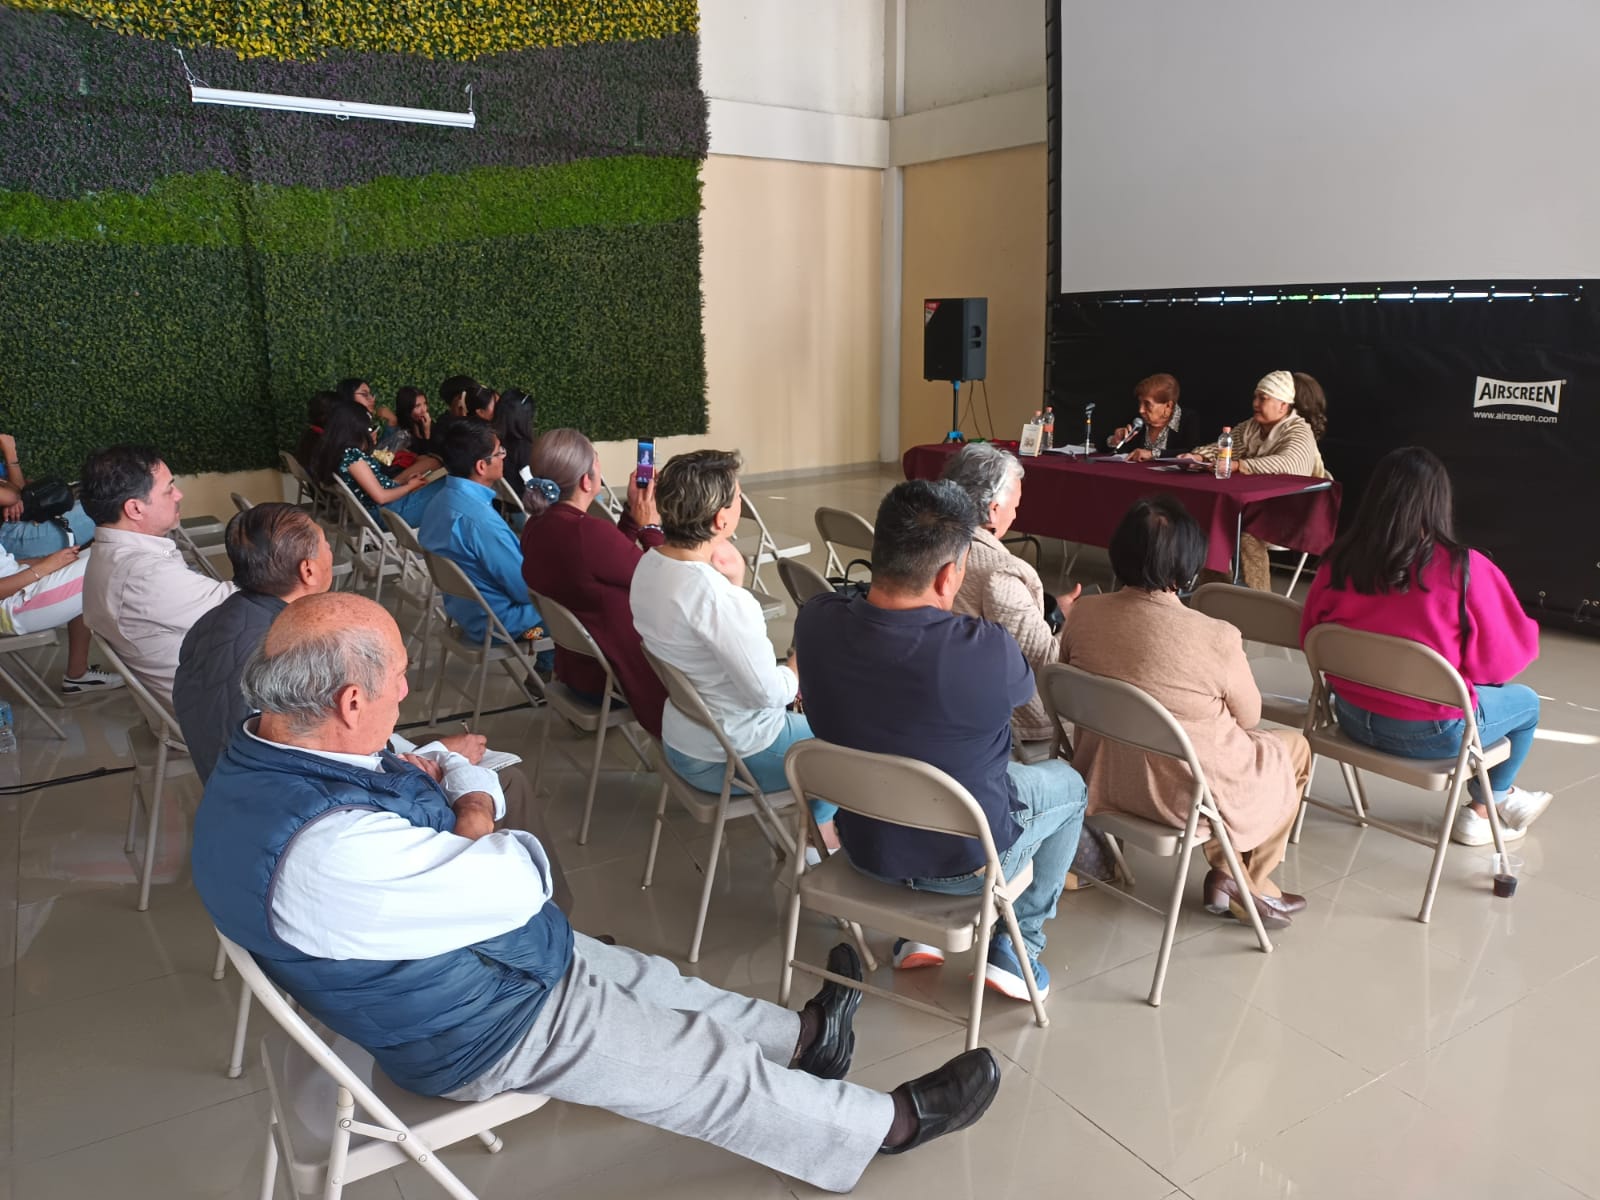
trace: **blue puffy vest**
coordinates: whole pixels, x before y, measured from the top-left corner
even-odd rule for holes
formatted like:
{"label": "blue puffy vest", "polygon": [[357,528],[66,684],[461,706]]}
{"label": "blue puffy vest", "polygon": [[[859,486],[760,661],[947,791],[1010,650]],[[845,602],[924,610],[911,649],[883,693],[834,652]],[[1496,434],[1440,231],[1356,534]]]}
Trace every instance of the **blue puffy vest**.
{"label": "blue puffy vest", "polygon": [[385,774],[264,743],[240,731],[236,732],[208,781],[196,820],[192,856],[195,885],[218,930],[253,954],[267,975],[323,1023],[368,1050],[393,1082],[424,1095],[445,1095],[482,1075],[517,1044],[536,1018],[553,985],[564,976],[573,956],[573,935],[566,917],[548,901],[523,927],[441,955],[405,961],[333,960],[308,956],[281,940],[273,930],[270,905],[279,860],[301,828],[331,812],[357,808],[393,812],[415,825],[448,832],[455,820],[441,788],[422,772],[387,756]]}

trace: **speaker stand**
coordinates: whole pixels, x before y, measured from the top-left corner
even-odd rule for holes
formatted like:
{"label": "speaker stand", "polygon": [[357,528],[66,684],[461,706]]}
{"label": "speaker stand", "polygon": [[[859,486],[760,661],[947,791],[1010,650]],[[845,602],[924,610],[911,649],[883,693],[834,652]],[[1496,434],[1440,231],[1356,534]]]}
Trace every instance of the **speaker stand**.
{"label": "speaker stand", "polygon": [[961,380],[952,380],[952,416],[951,427],[944,440],[944,444],[962,444],[966,441],[960,427],[960,396]]}

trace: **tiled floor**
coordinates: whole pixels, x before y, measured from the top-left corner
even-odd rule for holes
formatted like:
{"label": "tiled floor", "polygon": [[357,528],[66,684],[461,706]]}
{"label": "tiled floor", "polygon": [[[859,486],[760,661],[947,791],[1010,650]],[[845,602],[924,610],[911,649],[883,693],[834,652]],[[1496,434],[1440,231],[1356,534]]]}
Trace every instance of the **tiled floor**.
{"label": "tiled floor", "polygon": [[[1152,917],[1096,892],[1068,894],[1050,933],[1051,1027],[1035,1029],[1026,1008],[991,997],[983,1033],[1006,1073],[999,1100],[974,1131],[872,1166],[857,1191],[861,1196],[1210,1198],[1291,1197],[1600,1197],[1600,1157],[1594,1146],[1600,1072],[1600,752],[1600,642],[1546,633],[1543,658],[1526,676],[1545,699],[1546,721],[1525,775],[1559,800],[1522,846],[1527,873],[1514,901],[1490,898],[1484,852],[1453,847],[1431,925],[1414,922],[1429,855],[1421,847],[1314,812],[1283,870],[1284,885],[1310,894],[1310,909],[1262,956],[1243,927],[1192,908],[1183,921],[1162,1008],[1144,1005],[1160,930]],[[210,980],[215,943],[184,866],[194,781],[169,810],[150,912],[134,912],[134,873],[121,849],[130,777],[119,773],[0,800],[0,1197],[254,1197],[262,1158],[265,1087],[253,1051],[242,1080],[223,1077],[238,983]],[[470,1145],[446,1159],[483,1197],[802,1197],[811,1189],[719,1151],[596,1112],[555,1104],[504,1131],[506,1151],[493,1157]],[[602,779],[590,845],[575,845],[583,775],[559,750],[587,750],[557,729],[542,781],[551,825],[574,889],[576,925],[682,961],[709,839],[705,829],[675,814],[651,890],[639,889],[656,789],[618,753]],[[770,855],[755,831],[735,826],[721,860],[699,974],[731,988],[776,997],[779,899]],[[105,696],[74,707],[68,743],[55,742],[23,711],[21,752],[0,760],[0,785],[45,779],[126,763],[130,701]],[[855,1080],[886,1087],[939,1063],[962,1045],[955,1025],[868,998],[859,1014]],[[819,502],[870,513],[889,478],[870,475],[751,488],[770,525],[803,534]],[[964,963],[881,982],[964,1012]],[[525,709],[485,719],[492,746],[532,753],[537,720]],[[438,1196],[433,1183],[411,1168],[351,1187],[352,1197]],[[1425,823],[1434,806],[1377,783],[1378,805]],[[803,930],[808,949],[820,953],[836,935],[818,922]],[[1159,891],[1167,866],[1139,862],[1142,887]],[[1103,559],[1090,551],[1078,571],[1091,580]],[[1340,795],[1331,771],[1316,783],[1318,795]],[[787,618],[771,628],[780,652],[791,630]]]}

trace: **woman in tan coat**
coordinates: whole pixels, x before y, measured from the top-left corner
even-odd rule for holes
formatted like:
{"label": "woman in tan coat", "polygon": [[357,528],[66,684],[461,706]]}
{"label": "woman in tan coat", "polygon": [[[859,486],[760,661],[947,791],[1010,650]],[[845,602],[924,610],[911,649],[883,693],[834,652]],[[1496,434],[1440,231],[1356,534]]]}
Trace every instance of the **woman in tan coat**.
{"label": "woman in tan coat", "polygon": [[[1282,929],[1305,904],[1304,897],[1282,892],[1270,876],[1283,857],[1311,761],[1309,745],[1298,731],[1260,731],[1261,701],[1236,627],[1186,608],[1177,594],[1197,575],[1205,556],[1204,536],[1189,514],[1171,496],[1159,496],[1137,502],[1120,523],[1109,548],[1112,566],[1123,587],[1113,594],[1083,598],[1073,608],[1063,636],[1063,660],[1090,672],[1134,684],[1168,709],[1188,734],[1243,865],[1264,924]],[[1089,784],[1089,812],[1118,811],[1182,827],[1188,819],[1189,774],[1183,764],[1084,732],[1077,737],[1073,764]],[[1210,867],[1203,886],[1206,908],[1248,919],[1217,840],[1204,847]]]}
{"label": "woman in tan coat", "polygon": [[[954,603],[954,612],[985,618],[1010,632],[1036,674],[1046,665],[1060,660],[1060,619],[1053,628],[1048,618],[1045,591],[1035,568],[1011,553],[1001,541],[1013,522],[1021,497],[1023,466],[1014,455],[989,443],[969,444],[952,457],[942,476],[961,487],[976,503],[986,522],[971,542],[965,577]],[[1018,742],[1050,740],[1053,731],[1038,694],[1013,714],[1013,733]],[[1081,590],[1079,586],[1069,595],[1050,598],[1063,615]]]}

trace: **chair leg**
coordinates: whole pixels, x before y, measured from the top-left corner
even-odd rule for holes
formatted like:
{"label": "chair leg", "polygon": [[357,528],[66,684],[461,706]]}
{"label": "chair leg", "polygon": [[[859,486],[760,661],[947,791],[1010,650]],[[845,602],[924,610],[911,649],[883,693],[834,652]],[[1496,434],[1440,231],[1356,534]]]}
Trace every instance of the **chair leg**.
{"label": "chair leg", "polygon": [[137,831],[138,816],[143,803],[142,796],[142,791],[138,778],[137,764],[133,774],[133,780],[130,792],[130,802],[128,823],[124,847],[124,854],[132,854],[135,848]]}
{"label": "chair leg", "polygon": [[855,922],[849,922],[848,926],[860,953],[865,968],[868,972],[875,971],[878,965],[877,961],[871,950],[861,926]]}
{"label": "chair leg", "polygon": [[342,1084],[337,1091],[335,1119],[335,1129],[329,1151],[324,1200],[338,1200],[342,1193],[350,1139],[350,1125],[354,1119],[355,1109],[353,1096]]}
{"label": "chair leg", "polygon": [[[19,654],[16,659],[16,664],[28,681],[32,683],[51,706],[57,709],[64,709],[66,705],[58,689],[52,689],[46,681],[24,655]],[[53,728],[55,727],[53,721],[49,721]]]}
{"label": "chair leg", "polygon": [[1493,801],[1493,793],[1488,776],[1487,769],[1480,757],[1474,756],[1476,760],[1475,765],[1476,774],[1484,795],[1488,798],[1485,802],[1494,846],[1496,853],[1505,853],[1505,849],[1501,824],[1497,808]]}
{"label": "chair leg", "polygon": [[1317,755],[1313,754],[1307,776],[1306,784],[1289,839],[1291,844],[1299,844],[1309,805],[1306,800],[1309,790],[1311,780],[1314,776],[1317,762]]}
{"label": "chair leg", "polygon": [[[1231,874],[1242,896],[1252,894],[1248,886],[1249,882],[1229,836],[1219,817],[1212,813],[1211,817],[1214,835],[1218,836]],[[1273,946],[1266,932],[1256,905],[1252,902],[1245,906],[1250,917],[1250,922],[1263,953],[1272,953]]]}
{"label": "chair leg", "polygon": [[974,958],[969,1000],[969,1010],[967,1022],[967,1034],[964,1049],[969,1051],[977,1048],[986,983],[985,970],[989,941],[993,934],[993,922],[989,921],[980,931],[973,950]]}
{"label": "chair leg", "polygon": [[[431,722],[437,722],[440,699],[445,679],[450,663],[450,654],[441,647],[439,657],[438,669],[431,692],[428,706],[429,718]],[[448,636],[448,626],[445,634]]]}
{"label": "chair leg", "polygon": [[697,964],[725,828],[728,797],[725,793],[714,824],[709,856],[704,871],[704,877],[695,928],[688,956],[689,963]]}
{"label": "chair leg", "polygon": [[780,975],[779,1000],[780,1005],[788,1006],[793,982],[793,966],[796,950],[801,903],[798,885],[791,889],[785,926],[783,957]]}
{"label": "chair leg", "polygon": [[479,665],[478,683],[474,705],[472,720],[472,724],[475,729],[480,721],[489,670],[489,661],[486,655],[481,661]]}
{"label": "chair leg", "polygon": [[598,777],[601,767],[606,730],[603,712],[601,723],[596,733],[594,752],[588,783],[582,820],[578,840],[580,845],[587,844]]}
{"label": "chair leg", "polygon": [[143,861],[137,911],[148,911],[155,856],[161,828],[161,819],[164,796],[168,748],[164,740],[158,752],[156,769],[152,792],[152,800],[147,822],[145,851]]}
{"label": "chair leg", "polygon": [[274,1200],[278,1161],[278,1151],[275,1135],[276,1117],[269,1117],[264,1164],[261,1183],[257,1200]]}
{"label": "chair leg", "polygon": [[653,878],[653,874],[668,798],[669,787],[664,782],[660,792],[644,875],[641,884],[641,889],[650,888]]}
{"label": "chair leg", "polygon": [[[551,708],[545,712],[540,722],[541,730],[534,761],[533,772],[530,782],[530,790],[536,795],[540,783],[547,750],[550,723],[556,719],[556,712]],[[586,837],[580,837],[580,845],[585,841]]]}
{"label": "chair leg", "polygon": [[227,962],[225,950],[219,938],[217,955],[213,966],[212,979],[219,982],[225,978]]}
{"label": "chair leg", "polygon": [[226,1074],[229,1079],[241,1078],[242,1073],[252,995],[249,986],[241,980],[241,992],[237,1015],[230,1061]]}
{"label": "chair leg", "polygon": [[[997,914],[1004,922],[1019,962],[1029,962],[1027,948],[1010,902],[1002,898],[997,898]],[[1037,982],[1030,967],[1023,976],[1037,1025],[1042,1028],[1049,1026],[1049,1019],[1044,1007],[1044,1002],[1038,991]]]}
{"label": "chair leg", "polygon": [[1292,597],[1294,589],[1297,585],[1298,581],[1306,566],[1309,555],[1303,551],[1287,588],[1285,592],[1285,596]]}
{"label": "chair leg", "polygon": [[[1163,915],[1163,933],[1148,1001],[1153,1008],[1160,1005],[1188,873],[1191,845],[1186,845],[1180,849],[1168,905]],[[1249,896],[1251,892],[1236,861],[1230,851],[1229,862],[1242,895]]]}
{"label": "chair leg", "polygon": [[490,1154],[499,1153],[504,1147],[504,1143],[493,1129],[480,1131],[476,1136]]}
{"label": "chair leg", "polygon": [[[1458,768],[1446,796],[1446,801],[1429,875],[1417,920],[1421,923],[1428,923],[1431,919],[1431,911],[1444,863],[1457,810],[1461,801],[1465,782],[1462,771]],[[1492,832],[1499,832],[1497,822],[1491,826]]]}
{"label": "chair leg", "polygon": [[[22,686],[1,666],[0,675],[9,685],[11,690],[21,698],[27,705],[52,731],[58,740],[66,740],[66,735],[59,725],[47,715],[28,689]],[[26,665],[18,655],[17,664],[26,670]]]}
{"label": "chair leg", "polygon": [[1132,890],[1136,885],[1136,881],[1133,873],[1125,857],[1119,841],[1113,836],[1107,835],[1104,840],[1110,850],[1116,867],[1120,872],[1127,887]]}
{"label": "chair leg", "polygon": [[1341,762],[1340,768],[1353,809],[1360,825],[1366,826],[1366,812],[1364,800],[1364,792],[1354,768],[1347,763]]}

